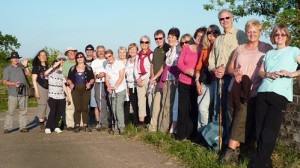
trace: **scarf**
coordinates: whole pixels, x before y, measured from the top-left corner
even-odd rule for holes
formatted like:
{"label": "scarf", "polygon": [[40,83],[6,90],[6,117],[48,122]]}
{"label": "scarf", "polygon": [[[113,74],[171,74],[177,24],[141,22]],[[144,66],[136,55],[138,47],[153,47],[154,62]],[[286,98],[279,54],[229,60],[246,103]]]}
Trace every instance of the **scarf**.
{"label": "scarf", "polygon": [[[140,62],[139,63],[140,70],[140,74],[143,75],[147,73],[145,69],[144,62],[145,58],[146,58],[150,56],[153,52],[149,49],[148,49],[146,53],[143,53],[143,50],[139,51],[138,55],[139,57]],[[150,59],[148,58],[149,60],[150,63]]]}

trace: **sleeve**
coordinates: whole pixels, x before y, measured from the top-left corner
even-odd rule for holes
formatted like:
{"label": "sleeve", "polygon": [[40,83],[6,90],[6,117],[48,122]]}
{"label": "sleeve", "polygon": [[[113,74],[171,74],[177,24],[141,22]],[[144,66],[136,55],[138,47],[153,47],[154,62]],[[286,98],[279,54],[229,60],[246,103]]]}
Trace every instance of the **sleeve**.
{"label": "sleeve", "polygon": [[300,56],[300,49],[297,47],[293,47],[294,53],[293,51],[294,55],[293,55],[296,62],[299,62],[297,61],[299,56]]}
{"label": "sleeve", "polygon": [[38,70],[38,66],[33,66],[32,73],[33,74],[39,74]]}
{"label": "sleeve", "polygon": [[5,68],[3,71],[3,80],[9,80],[9,77],[8,68]]}
{"label": "sleeve", "polygon": [[200,56],[199,60],[196,66],[196,71],[200,71],[203,65],[203,60],[205,60],[204,56],[205,57],[206,57],[208,53],[208,50],[207,49],[203,49]]}
{"label": "sleeve", "polygon": [[[67,79],[72,80],[70,81],[74,82],[73,77],[73,70],[72,72],[73,67],[72,66],[69,70],[68,74]],[[74,83],[73,82],[73,84],[74,84]]]}
{"label": "sleeve", "polygon": [[93,70],[90,66],[88,69],[88,77],[89,81],[93,79],[94,79],[94,75]]}
{"label": "sleeve", "polygon": [[[150,74],[151,70],[151,64],[150,60],[154,59],[153,58],[153,54],[152,54],[148,56],[149,57],[145,59],[146,61],[145,69],[146,67],[147,69],[147,73],[141,76],[142,81],[143,80],[147,78],[149,78],[151,73]],[[145,65],[145,60],[144,63]]]}
{"label": "sleeve", "polygon": [[178,61],[178,67],[183,73],[186,72],[186,71],[188,68],[189,67],[185,66],[184,61],[186,54],[187,56],[187,51],[186,51],[189,46],[185,46],[180,54]]}
{"label": "sleeve", "polygon": [[134,75],[137,80],[139,77],[138,68],[138,64],[139,58],[136,58],[134,68]]}

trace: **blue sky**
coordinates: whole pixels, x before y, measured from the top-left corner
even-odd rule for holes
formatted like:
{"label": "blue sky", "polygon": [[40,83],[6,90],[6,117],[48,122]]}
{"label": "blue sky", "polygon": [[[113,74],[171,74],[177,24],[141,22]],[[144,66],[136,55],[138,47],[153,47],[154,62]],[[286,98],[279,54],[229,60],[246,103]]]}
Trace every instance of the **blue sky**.
{"label": "blue sky", "polygon": [[[45,47],[57,49],[64,53],[66,48],[70,46],[74,47],[80,51],[84,51],[86,45],[91,44],[95,47],[100,44],[112,49],[115,53],[120,45],[127,47],[129,43],[134,42],[138,43],[141,36],[148,35],[151,39],[151,49],[155,48],[156,45],[153,38],[153,33],[158,29],[162,29],[167,33],[171,27],[176,27],[180,29],[181,35],[187,33],[193,34],[196,29],[202,26],[208,26],[211,24],[219,25],[217,18],[217,11],[204,11],[203,4],[209,0],[194,1],[172,0],[173,1],[159,0],[144,1],[140,0],[111,0],[107,1],[101,0],[39,0],[0,0],[1,4],[0,17],[0,31],[4,34],[8,34],[16,36],[21,45],[17,52],[24,57],[31,57],[35,56],[37,52]],[[234,25],[238,28],[244,30],[244,25],[248,19],[253,18],[262,19],[252,16],[239,19]],[[262,40],[268,42],[267,38],[262,37]]]}

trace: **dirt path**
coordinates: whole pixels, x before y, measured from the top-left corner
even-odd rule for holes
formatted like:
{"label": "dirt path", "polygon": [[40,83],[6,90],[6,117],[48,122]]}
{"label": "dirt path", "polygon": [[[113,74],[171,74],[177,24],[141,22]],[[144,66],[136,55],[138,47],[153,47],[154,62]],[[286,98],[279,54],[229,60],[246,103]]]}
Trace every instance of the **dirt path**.
{"label": "dirt path", "polygon": [[[156,152],[153,148],[142,143],[128,140],[118,135],[111,135],[106,132],[99,132],[94,130],[90,133],[83,132],[77,133],[66,131],[60,134],[54,133],[48,135],[39,132],[40,130],[37,124],[36,112],[35,108],[30,108],[28,112],[28,117],[29,127],[31,128],[29,133],[22,133],[17,130],[8,134],[3,134],[3,126],[6,112],[0,113],[0,124],[1,128],[0,139],[0,168],[72,168],[117,167],[135,167],[139,168],[143,167],[147,168],[170,167],[180,167],[179,164],[176,164],[173,159],[168,156]],[[15,114],[14,121],[14,128],[18,128],[18,113]]]}

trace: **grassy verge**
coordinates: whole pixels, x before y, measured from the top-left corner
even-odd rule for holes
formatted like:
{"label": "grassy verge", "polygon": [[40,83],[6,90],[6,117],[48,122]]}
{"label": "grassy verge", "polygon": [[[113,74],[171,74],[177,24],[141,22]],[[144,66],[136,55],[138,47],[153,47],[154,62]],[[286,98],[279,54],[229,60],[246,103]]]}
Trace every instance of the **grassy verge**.
{"label": "grassy verge", "polygon": [[[7,98],[6,101],[1,101],[0,104],[0,112],[4,112],[8,110],[8,107]],[[37,107],[37,103],[36,98],[29,98],[28,103],[28,107]]]}
{"label": "grassy verge", "polygon": [[[126,128],[128,138],[145,142],[145,143],[153,145],[159,151],[176,157],[184,166],[189,167],[195,168],[200,167],[207,167],[212,168],[216,167],[227,168],[246,168],[250,160],[250,156],[245,156],[245,158],[240,164],[236,164],[224,165],[218,163],[218,153],[211,151],[207,150],[207,149],[196,144],[192,143],[188,140],[181,141],[177,141],[165,134],[160,132],[156,133],[148,132],[142,129],[137,129],[132,125],[128,125]],[[300,167],[300,158],[298,154],[294,150],[287,147],[280,146],[278,145],[273,153],[272,158],[274,167],[286,167],[293,168]]]}

